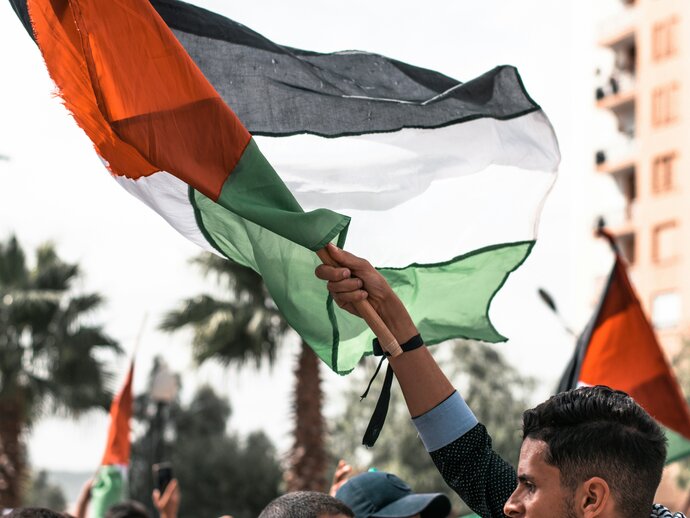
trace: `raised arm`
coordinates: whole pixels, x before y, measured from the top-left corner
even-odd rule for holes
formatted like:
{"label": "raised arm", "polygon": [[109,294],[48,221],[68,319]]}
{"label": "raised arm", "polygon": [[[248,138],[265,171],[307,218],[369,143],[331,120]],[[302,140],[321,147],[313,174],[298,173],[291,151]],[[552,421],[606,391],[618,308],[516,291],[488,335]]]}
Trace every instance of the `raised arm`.
{"label": "raised arm", "polygon": [[[385,322],[400,344],[404,344],[419,333],[405,307],[384,278],[369,262],[329,244],[328,250],[332,258],[343,267],[337,268],[321,264],[316,270],[317,277],[328,281],[328,288],[339,307],[359,316],[353,304],[357,301],[367,299]],[[411,415],[416,417],[430,410],[446,399],[454,392],[454,388],[425,347],[421,347],[390,359],[391,365],[400,384]]]}
{"label": "raised arm", "polygon": [[[449,381],[426,347],[420,347],[389,360],[401,388],[410,413],[426,448],[447,483],[480,516],[503,517],[503,505],[517,485],[515,470],[492,450],[490,437]],[[381,274],[367,261],[329,244],[328,252],[341,267],[322,265],[316,269],[317,278],[327,281],[327,287],[339,307],[359,316],[353,305],[355,301],[367,299],[382,318],[401,345],[417,335],[418,331],[407,310]]]}

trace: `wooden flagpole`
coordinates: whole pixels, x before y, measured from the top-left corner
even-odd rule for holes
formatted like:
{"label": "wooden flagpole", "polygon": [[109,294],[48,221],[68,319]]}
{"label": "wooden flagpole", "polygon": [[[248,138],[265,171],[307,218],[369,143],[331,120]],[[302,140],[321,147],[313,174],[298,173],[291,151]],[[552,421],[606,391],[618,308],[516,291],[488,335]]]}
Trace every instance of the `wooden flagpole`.
{"label": "wooden flagpole", "polygon": [[[403,352],[398,342],[392,333],[375,310],[371,305],[367,299],[353,303],[356,309],[377,337],[383,350],[390,354],[392,357],[396,357],[403,353]],[[321,261],[327,265],[335,267],[340,267],[331,257],[326,248],[322,248],[316,252]]]}

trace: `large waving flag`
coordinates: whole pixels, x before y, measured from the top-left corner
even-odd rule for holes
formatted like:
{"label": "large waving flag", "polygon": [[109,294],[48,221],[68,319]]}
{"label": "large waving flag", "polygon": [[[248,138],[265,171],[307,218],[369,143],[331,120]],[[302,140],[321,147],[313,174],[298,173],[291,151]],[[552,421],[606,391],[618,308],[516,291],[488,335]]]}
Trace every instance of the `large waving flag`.
{"label": "large waving flag", "polygon": [[643,310],[628,276],[626,266],[617,251],[612,236],[603,228],[599,232],[612,243],[615,253],[615,262],[597,311],[579,339],[574,354],[558,387],[559,392],[581,385],[604,385],[627,392],[652,416],[670,430],[668,460],[675,460],[690,453],[690,410],[677,381],[656,338],[654,331]]}
{"label": "large waving flag", "polygon": [[129,467],[131,446],[130,437],[130,424],[133,408],[132,381],[134,369],[134,361],[132,361],[122,388],[112,401],[110,411],[110,422],[106,446],[103,458],[92,487],[90,516],[94,518],[102,518],[111,506],[125,500],[128,494],[127,485],[127,472]]}
{"label": "large waving flag", "polygon": [[[510,273],[524,261],[533,247],[541,205],[555,178],[560,153],[552,127],[539,106],[527,95],[516,69],[503,65],[466,84],[429,70],[370,53],[352,51],[322,54],[280,46],[239,24],[208,11],[173,0],[10,0],[37,42],[66,106],[91,139],[116,181],[155,210],[188,239],[258,271],[287,321],[334,371],[347,373],[370,348],[371,333],[363,322],[334,307],[313,271],[318,262],[314,252],[331,240],[342,246],[348,232],[348,249],[366,257],[381,270],[404,301],[429,344],[458,336],[494,342],[504,340],[488,319],[489,304]],[[258,150],[259,139],[268,159]]]}

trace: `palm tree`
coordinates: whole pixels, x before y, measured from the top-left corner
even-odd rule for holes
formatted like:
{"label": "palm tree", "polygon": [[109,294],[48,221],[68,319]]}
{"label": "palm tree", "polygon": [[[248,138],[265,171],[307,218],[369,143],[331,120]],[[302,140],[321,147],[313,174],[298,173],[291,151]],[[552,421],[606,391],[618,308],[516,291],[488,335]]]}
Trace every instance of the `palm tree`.
{"label": "palm tree", "polygon": [[[265,360],[271,364],[275,361],[278,346],[290,329],[271,299],[260,276],[251,269],[212,254],[204,254],[193,260],[206,276],[213,275],[227,291],[227,297],[221,299],[209,294],[203,294],[183,301],[179,309],[170,311],[164,318],[160,328],[171,332],[187,326],[194,328],[193,349],[195,360],[200,363],[212,358],[224,364],[242,365],[250,361],[258,368]],[[325,428],[322,413],[323,396],[320,385],[319,360],[310,347],[302,341],[300,354],[295,371],[296,382],[293,402],[294,442],[288,457],[287,490],[312,490],[325,491],[327,482],[326,474],[327,460],[324,437]]]}
{"label": "palm tree", "polygon": [[72,416],[94,407],[107,408],[110,396],[105,389],[110,377],[99,357],[100,350],[120,351],[118,345],[102,331],[101,326],[84,323],[84,316],[100,306],[103,300],[99,294],[73,294],[72,286],[80,274],[77,265],[64,262],[57,255],[52,245],[46,243],[37,250],[35,267],[31,270],[27,265],[24,252],[15,236],[0,243],[0,507],[18,507],[20,503],[21,487],[26,478],[24,432],[45,412],[61,412]]}

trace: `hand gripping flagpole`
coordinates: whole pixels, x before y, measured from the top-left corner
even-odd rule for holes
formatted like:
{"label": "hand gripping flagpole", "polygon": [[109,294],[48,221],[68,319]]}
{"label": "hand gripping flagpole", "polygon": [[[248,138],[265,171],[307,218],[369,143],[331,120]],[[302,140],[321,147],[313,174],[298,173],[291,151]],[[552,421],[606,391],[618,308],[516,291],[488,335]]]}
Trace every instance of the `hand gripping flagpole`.
{"label": "hand gripping flagpole", "polygon": [[[397,357],[403,352],[397,340],[373,307],[368,300],[362,300],[354,303],[353,305],[377,337],[381,345],[382,349],[393,357]],[[316,251],[318,256],[324,264],[335,267],[339,267],[338,263],[336,263],[325,248]]]}

